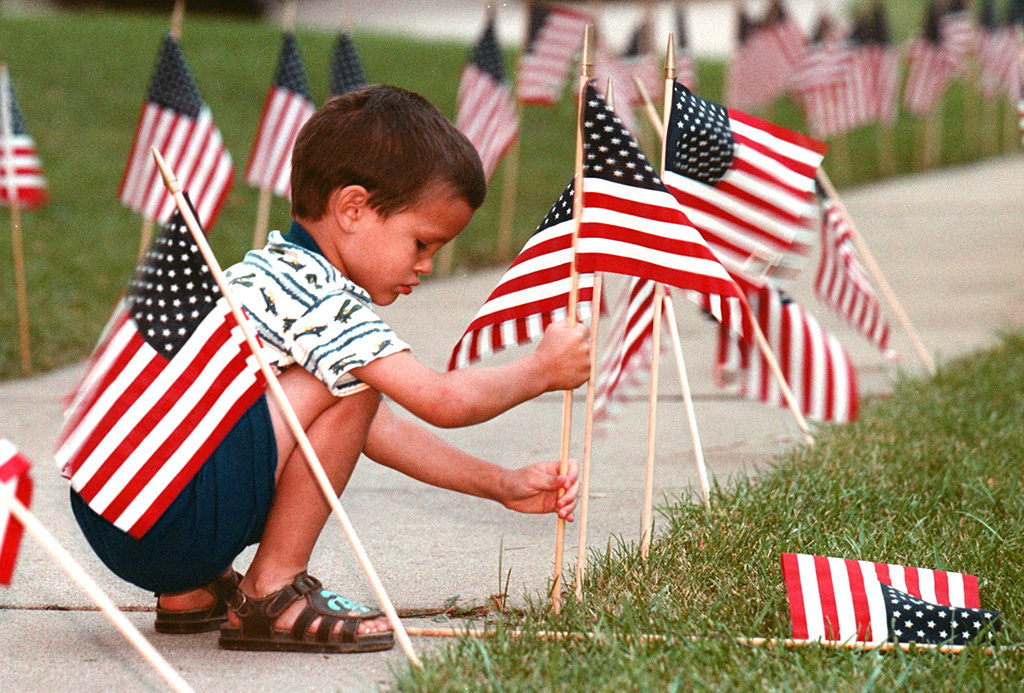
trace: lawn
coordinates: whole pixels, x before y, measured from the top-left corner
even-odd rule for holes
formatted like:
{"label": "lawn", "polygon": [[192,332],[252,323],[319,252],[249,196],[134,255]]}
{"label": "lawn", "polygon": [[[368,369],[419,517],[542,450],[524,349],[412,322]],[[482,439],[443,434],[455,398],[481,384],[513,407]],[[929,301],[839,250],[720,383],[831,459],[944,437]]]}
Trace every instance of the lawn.
{"label": "lawn", "polygon": [[[716,490],[709,513],[692,496],[673,499],[664,507],[647,562],[633,541],[590,554],[582,602],[568,593],[561,615],[553,615],[543,594],[526,612],[492,618],[490,628],[500,633],[488,639],[463,639],[426,658],[424,670],[402,673],[395,688],[406,691],[507,690],[593,691],[704,690],[1018,690],[1024,677],[1024,522],[1024,479],[1019,471],[1024,449],[1024,335],[1012,335],[997,349],[943,365],[933,380],[903,379],[891,397],[870,401],[857,423],[820,430],[815,447],[802,447],[783,456],[759,478]],[[793,650],[749,647],[732,642],[730,636],[790,637],[788,610],[780,568],[782,552],[800,552],[972,573],[979,577],[982,607],[999,611],[1004,623],[992,655],[975,646],[959,656],[928,652],[856,652],[811,646]],[[554,642],[535,635],[542,631],[599,632],[601,638]],[[669,642],[644,642],[640,634],[669,635]],[[514,638],[507,632],[520,625],[528,634]],[[676,636],[701,635],[695,642]]]}

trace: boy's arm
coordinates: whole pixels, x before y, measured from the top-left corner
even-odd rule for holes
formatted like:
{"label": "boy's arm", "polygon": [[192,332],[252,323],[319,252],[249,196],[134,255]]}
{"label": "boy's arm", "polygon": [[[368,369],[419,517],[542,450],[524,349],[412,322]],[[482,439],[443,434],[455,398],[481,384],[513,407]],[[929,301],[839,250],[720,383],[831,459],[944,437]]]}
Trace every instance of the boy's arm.
{"label": "boy's arm", "polygon": [[577,469],[573,460],[566,475],[558,475],[558,461],[534,464],[516,469],[507,469],[472,456],[447,443],[414,421],[397,416],[386,404],[382,403],[370,427],[364,451],[370,459],[431,485],[499,502],[511,509],[529,513],[557,512],[559,516],[571,521],[578,492]]}
{"label": "boy's arm", "polygon": [[378,359],[351,371],[360,380],[386,395],[418,417],[436,426],[448,428],[471,425],[485,421],[546,391],[575,388],[587,379],[589,372],[589,354],[586,327],[581,324],[571,327],[564,321],[549,326],[534,353],[507,364],[493,367],[461,369],[440,374],[427,367],[407,350]]}

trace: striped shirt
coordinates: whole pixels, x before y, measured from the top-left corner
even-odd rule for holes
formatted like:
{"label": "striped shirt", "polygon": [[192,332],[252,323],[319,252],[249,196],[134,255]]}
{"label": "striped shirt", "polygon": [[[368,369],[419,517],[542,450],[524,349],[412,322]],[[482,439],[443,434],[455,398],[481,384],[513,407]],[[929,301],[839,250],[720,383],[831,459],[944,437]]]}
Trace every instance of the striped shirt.
{"label": "striped shirt", "polygon": [[242,261],[228,269],[226,273],[235,295],[241,302],[256,326],[268,359],[279,370],[296,362],[320,379],[336,397],[350,395],[369,387],[349,372],[374,360],[410,348],[373,311],[369,294],[338,271],[323,255],[310,235],[300,224],[293,223],[287,235],[272,231],[265,248],[248,252]]}

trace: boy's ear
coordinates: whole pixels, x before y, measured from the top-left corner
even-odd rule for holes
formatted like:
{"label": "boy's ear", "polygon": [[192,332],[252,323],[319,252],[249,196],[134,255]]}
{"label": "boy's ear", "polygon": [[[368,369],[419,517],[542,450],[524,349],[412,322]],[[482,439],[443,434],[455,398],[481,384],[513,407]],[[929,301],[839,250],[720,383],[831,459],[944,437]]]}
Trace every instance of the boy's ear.
{"label": "boy's ear", "polygon": [[369,209],[369,192],[361,185],[350,185],[335,189],[331,194],[328,201],[328,212],[342,231],[348,231]]}

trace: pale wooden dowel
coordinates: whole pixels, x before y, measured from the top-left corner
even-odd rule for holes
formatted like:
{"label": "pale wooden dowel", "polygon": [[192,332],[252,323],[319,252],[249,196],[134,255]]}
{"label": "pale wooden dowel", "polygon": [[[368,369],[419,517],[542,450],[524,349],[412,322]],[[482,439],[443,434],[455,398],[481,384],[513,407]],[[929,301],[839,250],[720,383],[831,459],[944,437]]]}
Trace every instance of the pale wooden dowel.
{"label": "pale wooden dowel", "polygon": [[[510,257],[517,188],[518,173],[520,158],[520,140],[517,136],[505,157],[503,176],[502,196],[496,250],[497,259],[503,262]],[[516,110],[516,121],[519,122],[521,110],[517,103]]]}
{"label": "pale wooden dowel", "polygon": [[153,148],[152,153],[163,176],[165,184],[173,196],[178,209],[181,213],[222,294],[238,324],[266,380],[268,388],[280,407],[291,432],[295,437],[308,466],[338,521],[394,630],[395,635],[412,664],[419,669],[422,665],[388,596],[330,482],[323,467],[285,393],[262,351],[255,333],[231,293],[226,279],[173,174],[168,168],[157,150]]}
{"label": "pale wooden dowel", "polygon": [[272,190],[268,188],[261,188],[258,203],[257,212],[252,245],[253,249],[261,249],[266,244],[272,200]]}
{"label": "pale wooden dowel", "polygon": [[138,258],[141,259],[146,253],[152,240],[154,225],[154,220],[144,217],[142,223],[140,238],[140,244],[138,254]]}
{"label": "pale wooden dowel", "polygon": [[20,219],[20,209],[17,199],[11,199],[12,250],[14,265],[17,310],[19,327],[19,347],[22,372],[27,375],[32,372],[32,364],[30,348],[30,325],[27,296],[27,285],[24,261]]}
{"label": "pale wooden dowel", "polygon": [[833,201],[837,209],[846,222],[858,252],[893,312],[910,339],[919,357],[932,376],[936,373],[935,363],[914,328],[909,318],[886,279],[840,198],[827,174],[819,169],[818,180],[825,192]]}
{"label": "pale wooden dowel", "polygon": [[710,491],[708,474],[696,420],[691,390],[689,384],[682,350],[680,337],[674,313],[674,306],[670,295],[666,295],[664,309],[666,313],[673,351],[679,375],[682,394],[692,441],[703,503],[706,509],[710,509]]}
{"label": "pale wooden dowel", "polygon": [[185,0],[176,0],[174,6],[171,19],[170,28],[170,35],[176,40],[180,39],[182,32],[185,15]]}
{"label": "pale wooden dowel", "polygon": [[[568,299],[568,319],[571,326],[577,324],[578,274],[576,267],[576,250],[583,209],[583,141],[582,137],[583,113],[585,106],[585,90],[589,81],[592,67],[591,59],[591,25],[587,24],[584,33],[580,77],[577,96],[576,146],[574,168],[574,226],[572,235],[570,273],[570,291]],[[556,531],[555,554],[551,596],[553,611],[557,614],[561,609],[562,567],[564,548],[565,520],[559,516],[556,521]],[[563,402],[562,435],[560,448],[559,473],[564,475],[568,470],[572,416],[572,390],[565,390]]]}
{"label": "pale wooden dowel", "polygon": [[580,495],[578,525],[578,541],[575,577],[575,596],[582,601],[586,554],[592,445],[594,422],[594,408],[596,369],[599,325],[601,312],[603,273],[597,272],[594,277],[593,296],[591,310],[591,328],[589,350],[590,369],[586,395],[584,436],[582,466],[580,474]]}
{"label": "pale wooden dowel", "polygon": [[294,0],[288,0],[283,6],[281,16],[281,22],[282,30],[287,33],[293,32],[296,24],[297,4]]}
{"label": "pale wooden dowel", "polygon": [[13,494],[6,486],[0,485],[0,502],[7,506],[15,517],[57,562],[61,567],[83,590],[109,620],[164,680],[173,691],[190,692],[194,690],[124,615],[98,585],[39,521]]}
{"label": "pale wooden dowel", "polygon": [[646,453],[645,480],[640,548],[642,558],[646,560],[649,553],[653,523],[653,488],[658,389],[662,311],[665,291],[662,283],[656,283],[653,301],[653,314],[648,422],[648,429]]}

